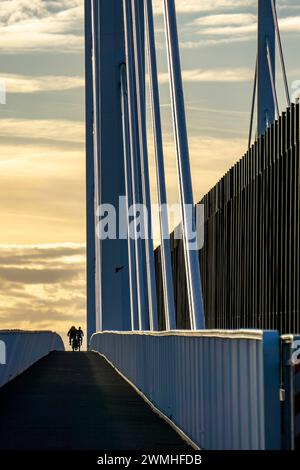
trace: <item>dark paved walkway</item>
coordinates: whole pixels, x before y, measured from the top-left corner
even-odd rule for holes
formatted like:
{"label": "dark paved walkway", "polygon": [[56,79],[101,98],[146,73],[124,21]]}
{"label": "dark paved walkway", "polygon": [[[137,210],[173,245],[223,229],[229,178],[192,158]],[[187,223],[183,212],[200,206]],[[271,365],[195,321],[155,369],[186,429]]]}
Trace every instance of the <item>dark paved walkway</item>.
{"label": "dark paved walkway", "polygon": [[188,447],[165,421],[159,418],[143,400],[113,369],[107,362],[94,353],[77,353],[57,352],[41,360],[25,373],[0,390],[0,449],[35,450],[86,450],[162,450],[187,451]]}

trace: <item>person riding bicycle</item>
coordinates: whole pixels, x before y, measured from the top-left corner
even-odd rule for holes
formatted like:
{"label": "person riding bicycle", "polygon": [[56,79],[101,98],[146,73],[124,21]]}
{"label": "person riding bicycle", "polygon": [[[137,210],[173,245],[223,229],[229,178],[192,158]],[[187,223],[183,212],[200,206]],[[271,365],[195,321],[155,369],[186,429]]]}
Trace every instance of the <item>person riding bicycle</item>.
{"label": "person riding bicycle", "polygon": [[77,338],[80,344],[81,345],[82,345],[83,339],[84,334],[82,329],[80,326],[77,331]]}
{"label": "person riding bicycle", "polygon": [[80,351],[81,346],[80,343],[79,338],[78,340],[77,336],[72,339],[72,343],[71,345],[73,352],[76,351]]}
{"label": "person riding bicycle", "polygon": [[75,326],[72,326],[69,331],[67,335],[69,338],[69,343],[71,346],[73,339],[77,339],[77,330]]}

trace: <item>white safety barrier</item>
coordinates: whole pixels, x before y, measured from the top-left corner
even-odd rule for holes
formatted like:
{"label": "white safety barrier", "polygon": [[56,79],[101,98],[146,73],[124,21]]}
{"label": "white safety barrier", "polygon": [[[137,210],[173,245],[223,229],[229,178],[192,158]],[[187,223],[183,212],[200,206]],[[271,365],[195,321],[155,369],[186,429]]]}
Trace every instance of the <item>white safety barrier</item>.
{"label": "white safety barrier", "polygon": [[201,449],[230,449],[251,450],[280,449],[281,445],[280,429],[281,425],[280,408],[280,340],[278,332],[267,332],[252,330],[239,331],[167,332],[161,333],[139,332],[106,332],[93,334],[89,348],[100,353],[162,413],[182,431]]}
{"label": "white safety barrier", "polygon": [[43,357],[54,351],[64,351],[64,346],[63,341],[59,335],[53,332],[47,331],[29,331],[9,330],[1,331],[0,329],[0,387],[2,386],[23,372]]}

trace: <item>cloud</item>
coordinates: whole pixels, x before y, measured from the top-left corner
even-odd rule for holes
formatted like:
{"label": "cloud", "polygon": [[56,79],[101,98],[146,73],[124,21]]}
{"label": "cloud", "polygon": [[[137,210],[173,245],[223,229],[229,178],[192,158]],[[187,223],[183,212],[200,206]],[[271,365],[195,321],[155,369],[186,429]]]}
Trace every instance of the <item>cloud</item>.
{"label": "cloud", "polygon": [[0,80],[5,83],[6,93],[35,93],[55,91],[64,91],[84,87],[84,78],[77,76],[78,77],[66,76],[55,76],[51,75],[45,76],[30,76],[11,74],[1,74]]}
{"label": "cloud", "polygon": [[[257,33],[257,16],[249,14],[220,14],[216,15],[210,15],[201,17],[195,20],[191,25],[200,27],[196,34],[207,37],[212,36],[223,36],[222,40],[224,40],[226,36],[235,37],[235,36],[242,37],[250,35],[254,37]],[[281,32],[300,32],[300,16],[292,16],[292,17],[279,18],[279,26]]]}
{"label": "cloud", "polygon": [[[80,242],[84,240],[85,234],[85,185],[84,181],[85,169],[84,147],[82,143],[68,143],[52,141],[46,143],[39,139],[39,132],[43,131],[46,138],[46,130],[40,126],[34,127],[34,122],[28,127],[25,120],[24,125],[26,132],[21,132],[23,122],[19,122],[20,128],[17,134],[29,138],[18,141],[11,132],[7,138],[9,143],[3,143],[5,138],[1,137],[0,156],[0,213],[1,221],[0,242],[23,243],[59,243],[67,241]],[[52,137],[56,138],[56,134],[65,131],[64,127],[55,129],[55,120],[52,124]],[[77,136],[69,131],[69,139],[76,140]],[[30,132],[34,138],[30,142]]]}
{"label": "cloud", "polygon": [[[217,69],[201,69],[183,70],[182,75],[184,82],[210,82],[218,82],[222,83],[226,82],[231,83],[240,82],[244,82],[253,80],[253,70],[246,68],[233,68],[229,69],[219,68]],[[160,73],[159,76],[159,83],[164,84],[169,83],[169,77],[168,73]]]}
{"label": "cloud", "polygon": [[71,269],[43,269],[21,268],[17,267],[13,268],[9,267],[4,267],[4,268],[0,266],[0,280],[7,281],[16,283],[27,284],[55,284],[60,283],[63,281],[71,280],[77,278],[79,273]]}
{"label": "cloud", "polygon": [[0,23],[0,32],[1,36],[0,49],[1,53],[32,52],[45,51],[54,52],[71,52],[82,51],[84,46],[83,30],[84,28],[84,4],[82,0],[64,0],[58,1],[32,0],[10,0],[1,2]]}
{"label": "cloud", "polygon": [[0,19],[0,25],[8,25],[17,23],[34,18],[42,18],[50,16],[54,14],[75,8],[82,5],[82,0],[6,0],[1,0]]}
{"label": "cloud", "polygon": [[[195,41],[181,41],[180,46],[181,49],[196,49],[202,47],[220,45],[237,43],[246,42],[253,40],[253,36],[251,35],[246,35],[242,37],[241,36],[231,37],[220,38],[202,39]],[[164,44],[160,43],[158,43],[158,48],[160,49],[164,49]]]}
{"label": "cloud", "polygon": [[31,32],[31,25],[27,25],[23,28],[18,28],[15,32],[12,28],[8,28],[4,31],[0,28],[1,39],[0,46],[0,51],[2,54],[11,53],[26,53],[35,52],[33,53],[44,52],[55,53],[79,52],[83,52],[84,42],[83,37],[81,37],[69,34],[55,34],[39,32],[37,28]]}
{"label": "cloud", "polygon": [[85,137],[85,127],[84,123],[80,121],[52,120],[13,119],[6,119],[2,118],[0,121],[0,137],[2,138],[20,139],[54,141],[59,142],[79,143],[83,144]]}
{"label": "cloud", "polygon": [[279,24],[281,32],[287,32],[294,33],[292,32],[300,33],[300,16],[294,16],[290,17],[287,17],[279,20]]}
{"label": "cloud", "polygon": [[82,262],[85,254],[85,249],[84,245],[80,244],[65,243],[63,244],[23,245],[14,245],[0,244],[0,266],[4,267],[12,266],[17,267],[21,265],[34,265],[38,267],[41,265],[50,265],[55,268],[59,267],[59,262],[63,261],[67,265],[76,262]]}
{"label": "cloud", "polygon": [[[241,8],[241,4],[240,0],[181,0],[176,2],[176,9],[178,13],[189,13],[202,12],[214,10],[225,9],[234,9]],[[161,0],[154,0],[153,5],[155,13],[158,14],[162,13],[162,4]],[[243,0],[242,6],[245,7],[255,5],[255,0]]]}
{"label": "cloud", "polygon": [[85,289],[85,246],[81,244],[52,244],[30,245],[17,244],[13,245],[1,244],[0,249],[0,329],[46,329],[55,330],[62,335],[64,339],[71,324],[85,325],[86,308]]}
{"label": "cloud", "polygon": [[[235,43],[236,42],[243,42],[256,39],[257,31],[257,15],[246,13],[228,13],[220,12],[222,13],[204,15],[194,20],[186,26],[186,30],[195,37],[197,34],[202,39],[181,40],[181,48],[190,49],[206,46]],[[282,33],[300,33],[300,16],[293,15],[279,18],[279,26]]]}
{"label": "cloud", "polygon": [[232,13],[230,14],[222,14],[202,16],[191,23],[191,25],[200,26],[217,26],[236,25],[241,26],[242,24],[247,25],[250,23],[257,23],[257,16],[250,14],[236,14]]}

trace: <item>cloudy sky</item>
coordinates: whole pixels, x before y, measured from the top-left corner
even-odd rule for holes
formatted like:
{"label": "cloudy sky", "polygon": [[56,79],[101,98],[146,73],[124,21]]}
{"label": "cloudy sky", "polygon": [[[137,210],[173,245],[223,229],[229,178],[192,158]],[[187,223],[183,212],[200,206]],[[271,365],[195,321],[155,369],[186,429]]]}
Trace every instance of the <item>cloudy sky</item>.
{"label": "cloudy sky", "polygon": [[[6,104],[0,104],[0,328],[50,328],[64,334],[70,323],[85,325],[85,281],[84,118],[84,71],[83,0],[0,0],[0,88],[7,87]],[[257,0],[177,0],[178,17],[195,198],[199,200],[246,150],[256,46],[256,16]],[[178,198],[171,119],[161,0],[154,0],[155,15],[169,202],[176,202]],[[300,79],[300,67],[297,60],[300,31],[300,0],[277,0],[290,87],[294,80]],[[280,72],[278,74],[278,86],[281,108],[284,109],[284,98]],[[156,199],[153,158],[151,158],[151,183],[154,203]]]}

